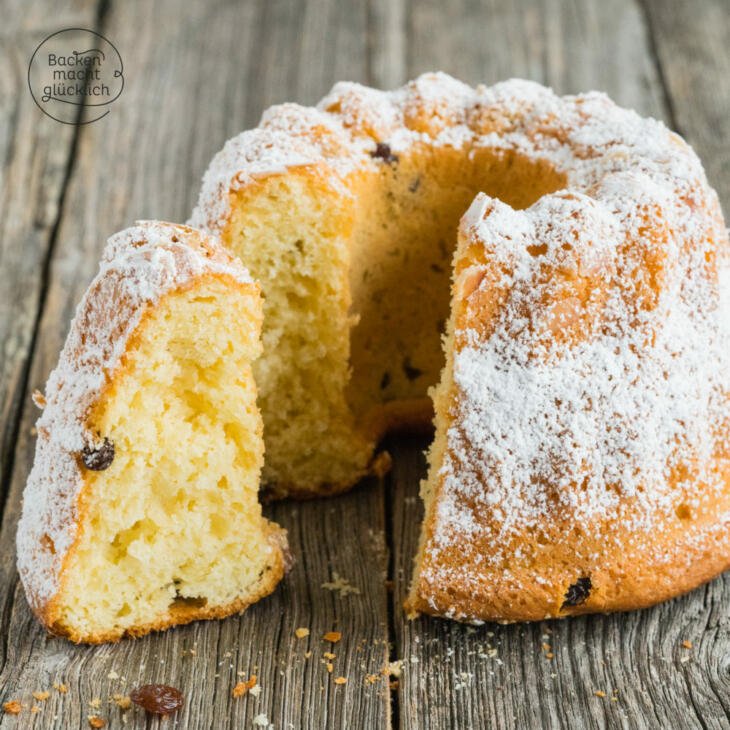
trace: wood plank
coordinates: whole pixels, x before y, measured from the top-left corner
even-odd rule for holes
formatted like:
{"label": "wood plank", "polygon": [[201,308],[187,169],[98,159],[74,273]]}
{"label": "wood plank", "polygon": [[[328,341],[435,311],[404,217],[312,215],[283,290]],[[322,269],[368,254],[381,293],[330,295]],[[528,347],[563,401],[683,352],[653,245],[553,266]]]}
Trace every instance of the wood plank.
{"label": "wood plank", "polygon": [[386,89],[393,89],[403,84],[408,80],[406,72],[409,27],[407,21],[406,0],[369,0],[369,26],[368,30],[369,62],[369,83],[377,88]]}
{"label": "wood plank", "polygon": [[[13,449],[24,393],[24,388],[40,304],[45,291],[45,266],[52,243],[68,169],[75,133],[73,126],[60,124],[43,114],[35,104],[28,90],[27,71],[32,54],[38,44],[59,25],[50,29],[45,1],[7,2],[3,10],[3,21],[0,33],[0,293],[0,446],[0,506],[3,502],[13,458]],[[54,9],[54,19],[61,27],[94,26],[97,10],[96,0],[89,0],[79,3],[61,2]]]}
{"label": "wood plank", "polygon": [[595,89],[607,92],[619,104],[636,109],[639,113],[663,119],[667,117],[657,70],[648,46],[646,26],[638,6],[629,0],[604,3],[594,0],[583,3],[566,3],[559,0],[526,0],[514,3],[504,3],[494,0],[475,6],[466,0],[452,0],[448,5],[430,0],[414,7],[409,23],[413,33],[408,48],[408,78],[427,71],[442,70],[466,82],[491,84],[513,77],[527,78],[554,87],[558,93],[575,93]]}
{"label": "wood plank", "polygon": [[[730,644],[728,607],[730,580],[722,578],[684,597],[645,611],[613,616],[593,616],[528,625],[469,627],[430,618],[406,621],[400,608],[406,592],[422,514],[417,484],[426,472],[421,452],[428,442],[416,439],[391,445],[396,466],[391,477],[391,505],[395,578],[394,607],[397,655],[404,661],[399,693],[399,711],[402,728],[486,727],[493,728],[548,728],[657,727],[710,728],[727,727],[730,696],[727,661]],[[475,4],[460,0],[444,3],[433,0],[412,7],[408,76],[438,67],[473,83],[521,75],[553,86],[561,94],[597,88],[608,92],[618,103],[658,117],[670,120],[642,9],[632,1],[569,3],[555,1]],[[720,39],[727,39],[727,26],[717,18],[722,1],[705,17],[689,22],[697,4],[686,4],[682,14],[672,12],[659,0],[652,4],[677,31],[661,58],[672,56],[678,75],[703,42],[708,25],[718,22],[708,53],[721,56],[714,68],[727,70],[728,53]],[[712,94],[713,85],[682,99],[672,97],[680,125],[690,130],[690,113],[684,106],[701,107],[693,122],[701,130],[719,115],[726,121],[728,108]],[[702,72],[704,55],[697,55],[690,78],[694,84]],[[707,160],[722,186],[720,164]],[[555,659],[547,660],[542,644],[549,644]],[[719,156],[719,142],[703,151]],[[686,81],[675,81],[678,98]],[[682,648],[683,640],[691,640],[694,649]],[[684,38],[688,28],[695,33],[691,41]]]}
{"label": "wood plank", "polygon": [[651,35],[661,66],[669,102],[676,127],[691,143],[705,165],[709,180],[716,187],[727,219],[730,210],[730,83],[730,53],[727,48],[730,35],[730,7],[726,0],[703,0],[687,3],[677,0],[645,0],[647,16],[650,21]]}
{"label": "wood plank", "polygon": [[[49,689],[54,681],[68,685],[68,694],[51,691],[32,727],[87,728],[87,715],[96,713],[121,727],[120,710],[108,703],[109,696],[148,681],[169,683],[181,689],[188,699],[176,726],[200,729],[252,727],[254,717],[263,713],[276,728],[388,727],[389,700],[381,682],[366,684],[363,677],[380,672],[388,657],[386,566],[383,485],[366,484],[338,501],[278,504],[270,511],[288,529],[297,564],[276,593],[238,618],[199,624],[109,647],[75,647],[59,639],[48,638],[31,616],[15,575],[13,543],[21,492],[34,454],[30,430],[35,414],[28,412],[23,416],[8,506],[0,535],[0,613],[8,649],[0,675],[0,701],[16,698],[32,704],[31,691]],[[283,0],[240,3],[213,2],[187,5],[184,14],[173,0],[151,3],[139,1],[112,4],[103,31],[119,49],[125,62],[126,88],[107,118],[82,129],[50,271],[50,284],[28,388],[41,387],[55,362],[76,302],[96,270],[100,250],[108,234],[142,216],[184,220],[196,198],[199,180],[210,158],[228,136],[257,121],[265,103],[290,99],[313,102],[339,78],[366,79],[366,12],[358,3],[314,0],[294,5]],[[263,694],[234,700],[229,694],[240,672],[257,675]],[[330,675],[321,654],[331,648],[320,636],[331,629],[343,632]],[[320,587],[337,572],[360,591],[345,597]],[[167,727],[165,721],[143,720],[140,710],[131,710],[130,726]],[[15,719],[3,714],[0,728],[20,727]],[[295,627],[310,628],[309,639],[295,639]],[[333,676],[347,676],[347,685],[335,686]],[[102,701],[98,710],[87,704],[96,698]]]}

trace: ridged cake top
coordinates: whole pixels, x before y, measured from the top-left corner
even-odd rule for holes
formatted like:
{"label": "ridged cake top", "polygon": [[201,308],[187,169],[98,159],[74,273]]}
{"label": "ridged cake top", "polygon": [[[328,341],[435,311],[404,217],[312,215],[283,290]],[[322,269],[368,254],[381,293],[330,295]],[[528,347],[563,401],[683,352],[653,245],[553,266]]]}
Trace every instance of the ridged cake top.
{"label": "ridged cake top", "polygon": [[36,611],[41,609],[58,588],[58,576],[62,561],[77,535],[77,495],[83,484],[81,457],[84,449],[99,446],[96,435],[87,432],[86,423],[89,411],[118,367],[129,340],[148,308],[153,306],[167,293],[183,288],[205,274],[223,275],[245,284],[253,283],[248,273],[215,239],[185,226],[153,221],[141,221],[111,237],[104,250],[99,270],[79,304],[57,366],[49,376],[44,395],[34,398],[43,411],[36,425],[38,437],[34,464],[24,492],[23,509],[17,536],[18,568],[30,602]]}
{"label": "ridged cake top", "polygon": [[350,82],[339,82],[315,108],[286,103],[269,108],[263,115],[259,126],[230,139],[214,158],[204,176],[200,195],[190,223],[205,230],[222,231],[230,209],[230,194],[266,176],[279,174],[300,166],[318,166],[334,186],[348,194],[347,177],[351,172],[383,164],[377,153],[379,143],[398,156],[418,145],[464,147],[473,146],[515,151],[549,162],[569,177],[569,187],[584,188],[610,172],[645,166],[671,166],[677,179],[694,179],[703,172],[692,150],[660,122],[618,107],[604,94],[596,92],[560,97],[538,83],[516,79],[490,86],[471,87],[443,73],[428,73],[393,91],[381,91]]}

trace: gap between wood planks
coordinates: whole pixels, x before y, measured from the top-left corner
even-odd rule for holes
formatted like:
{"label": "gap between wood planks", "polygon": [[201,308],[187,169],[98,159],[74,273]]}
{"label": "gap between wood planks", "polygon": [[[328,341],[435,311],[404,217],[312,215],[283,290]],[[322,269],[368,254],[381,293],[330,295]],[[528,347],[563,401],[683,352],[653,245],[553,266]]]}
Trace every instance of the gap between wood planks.
{"label": "gap between wood planks", "polygon": [[[395,541],[393,499],[394,486],[393,481],[393,471],[391,470],[385,477],[383,490],[385,525],[385,543],[388,554],[388,558],[386,578],[387,602],[387,624],[388,658],[391,664],[399,660],[400,647],[397,639],[396,622],[396,611],[403,610],[402,606],[397,605],[399,592],[394,589],[397,581],[395,559]],[[400,728],[400,685],[394,689],[388,689],[391,728]],[[382,444],[387,451],[388,439]],[[389,673],[386,679],[390,684],[391,678]]]}
{"label": "gap between wood planks", "polygon": [[649,0],[636,0],[636,5],[640,12],[643,19],[650,55],[656,71],[662,96],[662,103],[667,122],[674,131],[684,136],[684,131],[680,129],[677,120],[677,116],[672,96],[670,92],[664,69],[659,59],[657,34],[652,22],[648,4]]}

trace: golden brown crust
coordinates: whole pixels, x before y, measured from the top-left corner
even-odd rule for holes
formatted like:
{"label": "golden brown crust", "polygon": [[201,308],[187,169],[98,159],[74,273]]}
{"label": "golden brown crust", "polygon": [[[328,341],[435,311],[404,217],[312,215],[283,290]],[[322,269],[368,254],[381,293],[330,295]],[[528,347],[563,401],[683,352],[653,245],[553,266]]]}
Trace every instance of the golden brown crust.
{"label": "golden brown crust", "polygon": [[[488,554],[494,548],[490,541],[471,543],[468,539],[447,553],[436,556],[426,548],[419,573],[404,604],[405,610],[412,615],[421,613],[467,621],[492,621],[507,622],[534,621],[590,613],[606,613],[641,609],[688,592],[709,581],[730,568],[730,525],[727,509],[720,520],[715,511],[723,508],[717,501],[708,507],[703,520],[694,522],[691,526],[664,524],[636,550],[631,536],[619,520],[602,530],[577,530],[569,521],[559,521],[542,532],[545,550],[533,552],[533,535],[522,535],[516,539],[512,549],[535,555],[533,563],[513,566],[510,580],[503,579],[500,570],[483,572],[478,566],[478,556]],[[423,579],[434,562],[443,567],[474,566],[471,579],[453,575],[449,582]],[[591,579],[588,597],[577,606],[565,605],[568,588],[583,576]],[[422,527],[426,534],[433,535],[436,525],[436,514],[432,513]]]}

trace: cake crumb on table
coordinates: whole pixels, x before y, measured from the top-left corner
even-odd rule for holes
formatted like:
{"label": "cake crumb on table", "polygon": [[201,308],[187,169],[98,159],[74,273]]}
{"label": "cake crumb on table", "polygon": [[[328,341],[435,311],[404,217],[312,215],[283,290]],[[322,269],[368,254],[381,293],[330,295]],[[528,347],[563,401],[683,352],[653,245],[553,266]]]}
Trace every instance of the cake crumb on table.
{"label": "cake crumb on table", "polygon": [[131,706],[132,702],[130,697],[127,695],[118,694],[114,694],[112,697],[113,702],[122,710],[128,710]]}
{"label": "cake crumb on table", "polygon": [[339,642],[341,638],[341,633],[336,631],[331,631],[323,634],[323,640],[333,643]]}
{"label": "cake crumb on table", "polygon": [[389,452],[385,451],[381,451],[375,458],[372,463],[371,467],[373,475],[377,478],[383,478],[388,473],[389,473],[392,467],[392,458]]}
{"label": "cake crumb on table", "polygon": [[32,696],[38,701],[44,701],[49,698],[51,692],[47,691],[33,691]]}
{"label": "cake crumb on table", "polygon": [[331,582],[322,582],[321,587],[331,591],[338,591],[341,598],[351,594],[360,595],[360,589],[352,585],[349,581],[333,571]]}
{"label": "cake crumb on table", "polygon": [[43,409],[46,407],[47,403],[45,396],[40,390],[36,389],[32,393],[32,398],[33,402],[39,409]]}
{"label": "cake crumb on table", "polygon": [[99,716],[95,715],[88,716],[88,723],[91,728],[98,729],[106,727],[106,721]]}
{"label": "cake crumb on table", "polygon": [[16,715],[21,712],[22,706],[20,702],[16,700],[12,700],[4,703],[3,706],[3,711],[8,714]]}
{"label": "cake crumb on table", "polygon": [[337,676],[339,677],[335,677],[333,681],[337,685],[343,685],[347,683],[347,678],[343,676]]}
{"label": "cake crumb on table", "polygon": [[305,638],[310,635],[310,631],[308,628],[302,627],[298,627],[300,628],[296,628],[294,633],[297,638]]}
{"label": "cake crumb on table", "polygon": [[693,643],[689,640],[686,639],[682,641],[682,647],[686,649],[692,649],[693,647]]}
{"label": "cake crumb on table", "polygon": [[232,691],[232,695],[235,699],[244,695],[255,687],[257,683],[257,676],[252,674],[246,682],[242,681],[237,683],[234,687]]}
{"label": "cake crumb on table", "polygon": [[66,694],[68,691],[68,686],[62,683],[56,683],[54,682],[52,686],[58,692],[62,694]]}
{"label": "cake crumb on table", "polygon": [[598,697],[602,698],[606,697],[606,692],[602,691],[603,690],[599,690],[594,692],[594,695]]}

